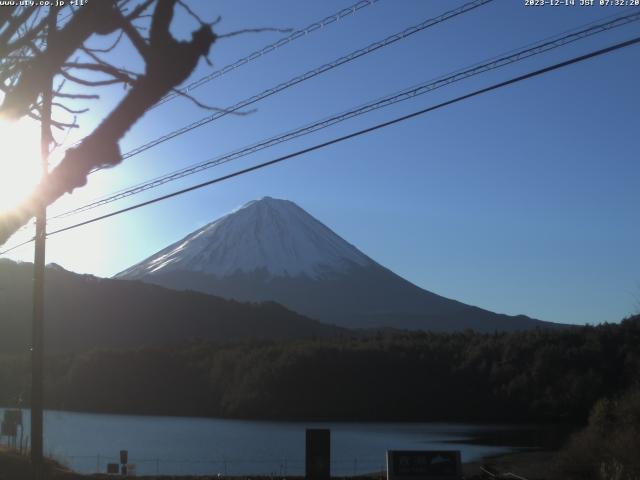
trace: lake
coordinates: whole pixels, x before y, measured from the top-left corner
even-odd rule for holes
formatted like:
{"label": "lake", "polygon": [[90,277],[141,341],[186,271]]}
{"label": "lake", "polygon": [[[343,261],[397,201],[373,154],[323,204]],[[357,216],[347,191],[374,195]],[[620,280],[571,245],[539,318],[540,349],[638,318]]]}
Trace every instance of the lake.
{"label": "lake", "polygon": [[[304,473],[305,428],[329,428],[331,432],[332,475],[352,475],[384,470],[385,452],[390,449],[460,449],[464,463],[488,455],[507,452],[515,449],[517,444],[501,433],[516,431],[516,427],[450,423],[359,423],[251,421],[199,418],[96,414],[56,411],[45,411],[45,452],[76,471],[84,473],[105,472],[107,462],[119,462],[119,450],[129,450],[129,463],[135,463],[138,475],[151,474],[178,475],[182,474],[277,475],[300,475]],[[29,414],[25,411],[25,435],[29,435]],[[533,430],[533,427],[517,427],[517,431]],[[505,437],[505,441],[495,440]]]}

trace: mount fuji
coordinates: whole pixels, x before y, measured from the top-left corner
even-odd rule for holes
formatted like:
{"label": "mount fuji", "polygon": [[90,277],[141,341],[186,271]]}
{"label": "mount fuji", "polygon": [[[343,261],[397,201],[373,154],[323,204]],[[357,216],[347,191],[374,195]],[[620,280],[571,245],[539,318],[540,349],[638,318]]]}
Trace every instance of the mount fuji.
{"label": "mount fuji", "polygon": [[267,197],[251,202],[199,229],[141,262],[118,274],[116,278],[142,281],[180,290],[193,290],[242,301],[275,301],[293,310],[320,321],[350,328],[388,328],[441,331],[454,331],[468,329],[485,332],[518,330],[555,325],[526,317],[499,314],[443,297],[418,287],[377,263],[291,201]]}

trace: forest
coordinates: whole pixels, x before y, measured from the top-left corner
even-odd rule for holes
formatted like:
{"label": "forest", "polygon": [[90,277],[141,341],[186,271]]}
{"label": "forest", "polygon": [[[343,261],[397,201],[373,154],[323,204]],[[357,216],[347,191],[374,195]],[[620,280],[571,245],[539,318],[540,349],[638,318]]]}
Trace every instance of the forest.
{"label": "forest", "polygon": [[[516,422],[541,421],[584,424],[597,400],[616,397],[637,388],[640,369],[640,314],[616,324],[493,334],[462,333],[392,332],[348,338],[227,343],[193,342],[177,347],[150,347],[122,350],[95,350],[84,353],[47,356],[45,401],[48,408],[76,411],[263,419],[370,420],[450,420]],[[28,404],[29,362],[27,354],[0,355],[0,405]]]}

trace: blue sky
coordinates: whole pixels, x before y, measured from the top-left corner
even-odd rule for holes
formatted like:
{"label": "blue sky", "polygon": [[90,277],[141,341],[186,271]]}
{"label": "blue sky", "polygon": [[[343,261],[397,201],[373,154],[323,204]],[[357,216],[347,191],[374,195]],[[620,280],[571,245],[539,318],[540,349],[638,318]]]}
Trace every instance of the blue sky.
{"label": "blue sky", "polygon": [[[380,263],[427,290],[494,311],[568,323],[617,321],[640,308],[640,221],[640,164],[638,160],[640,47],[636,46],[478,97],[386,129],[231,181],[50,238],[47,260],[79,272],[110,276],[248,201],[265,195],[292,200]],[[598,19],[629,11],[621,7],[525,7],[522,1],[497,0],[258,103],[252,115],[226,117],[130,159],[117,168],[94,175],[86,188],[60,201],[51,211],[62,211],[96,197],[246,145]],[[464,3],[459,1],[383,0],[194,91],[198,99],[224,108],[287,79]],[[287,153],[445,100],[483,86],[640,34],[640,21],[519,63],[479,76],[168,185],[69,220],[75,222]],[[190,3],[206,19],[222,15],[219,33],[253,27],[301,27],[352,4],[348,1],[226,1]],[[150,111],[122,142],[123,152],[207,114],[182,98]],[[221,39],[210,56],[218,68],[282,36],[273,32]],[[79,135],[86,134],[123,93],[118,87],[104,92],[102,102],[83,118]],[[183,35],[196,26],[183,16],[176,23],[175,33]],[[131,52],[123,48],[117,61],[136,63]],[[31,259],[31,247],[18,250],[12,258]],[[212,70],[203,62],[193,79]]]}

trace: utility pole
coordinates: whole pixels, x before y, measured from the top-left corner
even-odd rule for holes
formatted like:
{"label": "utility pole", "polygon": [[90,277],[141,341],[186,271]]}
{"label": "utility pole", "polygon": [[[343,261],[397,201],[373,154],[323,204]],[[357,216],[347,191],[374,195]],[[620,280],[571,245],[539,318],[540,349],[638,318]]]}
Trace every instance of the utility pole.
{"label": "utility pole", "polygon": [[[46,205],[41,201],[37,206],[36,221],[34,264],[33,299],[32,350],[31,354],[32,368],[31,405],[31,459],[33,476],[34,480],[44,480],[43,469],[43,372],[44,366],[43,357],[44,289],[46,230]],[[51,117],[53,72],[46,72],[48,83],[42,94],[41,129],[41,146],[42,180],[44,183],[48,174],[48,160],[51,143]],[[51,48],[51,42],[55,33],[57,21],[57,7],[51,6],[48,13],[47,48]]]}

